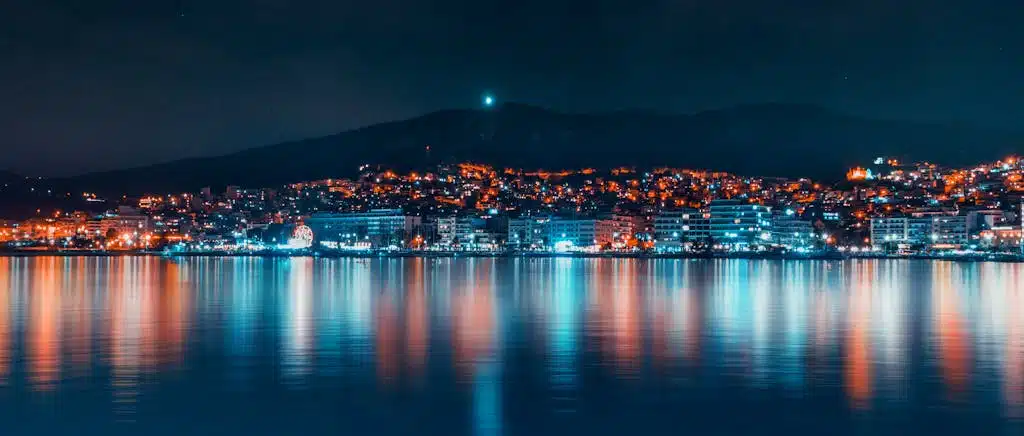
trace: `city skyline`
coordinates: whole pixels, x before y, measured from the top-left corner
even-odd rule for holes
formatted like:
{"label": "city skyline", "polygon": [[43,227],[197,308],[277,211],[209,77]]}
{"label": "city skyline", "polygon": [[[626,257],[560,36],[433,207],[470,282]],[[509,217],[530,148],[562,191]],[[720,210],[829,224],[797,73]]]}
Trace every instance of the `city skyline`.
{"label": "city skyline", "polygon": [[754,177],[706,170],[622,167],[555,170],[524,170],[477,163],[440,164],[432,170],[402,173],[380,165],[362,165],[358,177],[314,180],[280,186],[204,188],[196,192],[156,193],[134,196],[89,192],[56,194],[38,178],[6,190],[27,190],[39,198],[65,201],[66,209],[36,209],[33,219],[0,222],[0,241],[14,252],[91,253],[127,252],[217,255],[227,254],[338,255],[364,254],[431,255],[565,254],[635,256],[663,255],[676,256],[731,255],[750,256],[935,256],[965,258],[998,255],[1017,260],[1024,249],[1024,161],[1015,155],[1001,160],[960,168],[881,157],[849,169],[844,182],[828,184],[805,178]]}

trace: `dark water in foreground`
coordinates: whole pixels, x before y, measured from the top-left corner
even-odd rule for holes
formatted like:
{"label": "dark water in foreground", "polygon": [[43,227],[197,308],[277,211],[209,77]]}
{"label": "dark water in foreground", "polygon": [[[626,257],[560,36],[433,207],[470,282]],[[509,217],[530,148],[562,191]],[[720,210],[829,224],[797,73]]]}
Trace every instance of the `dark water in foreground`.
{"label": "dark water in foreground", "polygon": [[1000,434],[1024,435],[1024,265],[887,260],[837,262],[718,260],[446,259],[189,259],[125,258],[0,258],[0,435],[90,434],[435,434],[439,435],[646,434]]}

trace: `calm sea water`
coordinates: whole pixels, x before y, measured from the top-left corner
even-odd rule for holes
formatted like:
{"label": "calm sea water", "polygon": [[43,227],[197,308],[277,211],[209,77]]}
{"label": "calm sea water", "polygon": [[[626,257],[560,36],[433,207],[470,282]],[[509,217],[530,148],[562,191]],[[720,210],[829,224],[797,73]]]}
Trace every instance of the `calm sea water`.
{"label": "calm sea water", "polygon": [[890,260],[836,262],[715,260],[425,259],[67,258],[0,258],[0,432],[5,435],[94,434],[194,435],[199,434],[341,434],[532,435],[555,434],[931,434],[1024,435],[1024,265]]}

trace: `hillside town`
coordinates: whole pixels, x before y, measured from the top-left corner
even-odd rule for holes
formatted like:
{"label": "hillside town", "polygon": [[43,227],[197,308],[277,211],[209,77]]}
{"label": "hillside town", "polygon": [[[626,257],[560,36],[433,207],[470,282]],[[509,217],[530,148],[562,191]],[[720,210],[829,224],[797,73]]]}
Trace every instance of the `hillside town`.
{"label": "hillside town", "polygon": [[267,188],[228,186],[223,189],[205,188],[198,192],[153,193],[139,197],[106,198],[94,192],[69,193],[105,212],[39,210],[30,220],[0,221],[0,241],[6,251],[26,252],[280,254],[491,254],[672,255],[913,256],[966,257],[983,255],[1019,258],[1022,251],[1021,215],[1024,210],[1024,163],[1015,157],[967,168],[948,168],[926,162],[910,163],[883,157],[849,170],[843,183],[824,184],[805,179],[741,176],[723,172],[669,168],[630,168],[525,171],[473,163],[443,164],[428,171],[400,173],[379,165],[362,165],[357,178],[318,180]]}

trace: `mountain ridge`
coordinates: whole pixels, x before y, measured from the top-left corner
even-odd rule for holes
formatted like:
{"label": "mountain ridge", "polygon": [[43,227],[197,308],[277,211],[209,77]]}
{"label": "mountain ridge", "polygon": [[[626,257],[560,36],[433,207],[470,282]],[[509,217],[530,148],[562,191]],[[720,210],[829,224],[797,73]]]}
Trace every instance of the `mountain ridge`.
{"label": "mountain ridge", "polygon": [[645,166],[669,166],[718,170],[750,175],[826,178],[840,178],[847,167],[864,163],[878,155],[897,156],[954,165],[965,165],[1002,157],[1024,145],[1024,134],[960,126],[862,118],[811,105],[776,103],[752,104],[681,115],[637,110],[579,114],[558,112],[526,104],[508,103],[490,109],[445,109],[404,120],[381,123],[324,136],[262,146],[219,156],[189,158],[122,170],[99,172],[61,179],[68,184],[105,193],[117,188],[134,193],[194,190],[204,186],[272,186],[287,183],[352,175],[361,163],[381,164],[398,170],[428,167],[443,161],[477,161],[500,166],[526,168]]}

